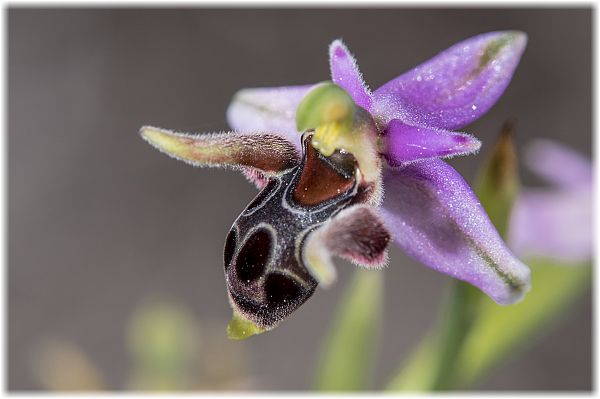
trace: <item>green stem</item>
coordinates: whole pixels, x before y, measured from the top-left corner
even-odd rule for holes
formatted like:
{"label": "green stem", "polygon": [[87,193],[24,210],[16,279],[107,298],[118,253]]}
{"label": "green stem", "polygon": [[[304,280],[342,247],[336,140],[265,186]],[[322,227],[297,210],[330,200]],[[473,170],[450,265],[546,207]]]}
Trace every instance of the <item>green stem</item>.
{"label": "green stem", "polygon": [[334,317],[331,329],[322,346],[315,377],[315,389],[322,391],[358,391],[367,389],[370,372],[373,364],[376,340],[380,329],[383,301],[383,274],[375,270],[359,270],[355,271],[353,276],[346,288]]}
{"label": "green stem", "polygon": [[449,298],[446,304],[441,319],[441,326],[438,331],[437,346],[437,359],[435,359],[433,375],[431,379],[431,385],[428,389],[436,391],[452,389],[452,384],[454,372],[454,364],[457,357],[461,350],[466,335],[473,323],[475,317],[478,294],[480,295],[473,287],[461,281],[454,280],[450,286]]}
{"label": "green stem", "polygon": [[461,281],[453,281],[449,287],[448,295],[435,328],[422,340],[407,362],[402,365],[385,389],[389,391],[437,391],[457,388],[454,384],[456,372],[455,367],[457,358],[462,348],[465,338],[473,323],[481,294],[473,287]]}

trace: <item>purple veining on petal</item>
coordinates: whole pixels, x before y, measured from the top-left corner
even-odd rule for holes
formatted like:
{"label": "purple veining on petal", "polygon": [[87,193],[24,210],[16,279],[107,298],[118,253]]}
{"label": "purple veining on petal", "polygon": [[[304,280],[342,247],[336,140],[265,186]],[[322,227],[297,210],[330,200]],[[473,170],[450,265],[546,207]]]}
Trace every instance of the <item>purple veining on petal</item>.
{"label": "purple veining on petal", "polygon": [[276,134],[292,142],[300,152],[300,133],[296,130],[295,113],[298,105],[304,96],[314,85],[284,87],[243,89],[236,93],[227,111],[227,117],[229,124],[234,130],[244,132],[259,132]]}
{"label": "purple veining on petal", "polygon": [[479,35],[458,43],[426,62],[387,83],[375,91],[373,97],[372,112],[383,126],[393,119],[399,119],[412,124],[451,129],[460,128],[480,117],[498,100],[510,81],[526,45],[527,37],[524,33],[515,31],[502,31]]}
{"label": "purple veining on petal", "polygon": [[593,208],[592,165],[590,161],[569,148],[548,140],[537,140],[528,147],[524,157],[525,164],[536,173],[557,186],[546,189],[523,189],[516,201],[511,216],[508,239],[511,248],[521,257],[535,256],[552,258],[567,262],[585,262],[591,259],[593,251]]}
{"label": "purple veining on petal", "polygon": [[450,157],[460,155],[464,155],[478,151],[482,143],[478,139],[466,134],[437,129],[414,126],[406,124],[398,120],[392,120],[388,125],[386,129],[386,151],[384,155],[386,159],[391,166],[399,166],[404,163],[411,162],[421,159],[426,159],[438,157]]}
{"label": "purple veining on petal", "polygon": [[406,253],[422,263],[440,272],[468,282],[479,288],[499,304],[509,304],[518,301],[529,288],[530,272],[506,247],[478,200],[462,177],[449,165],[438,159],[417,162],[401,168],[384,171],[385,197],[381,212],[388,228],[392,231],[395,241]]}
{"label": "purple veining on petal", "polygon": [[341,87],[349,93],[357,105],[365,109],[370,109],[371,101],[371,94],[363,79],[355,59],[341,40],[336,40],[331,43],[329,50],[331,78],[333,83]]}

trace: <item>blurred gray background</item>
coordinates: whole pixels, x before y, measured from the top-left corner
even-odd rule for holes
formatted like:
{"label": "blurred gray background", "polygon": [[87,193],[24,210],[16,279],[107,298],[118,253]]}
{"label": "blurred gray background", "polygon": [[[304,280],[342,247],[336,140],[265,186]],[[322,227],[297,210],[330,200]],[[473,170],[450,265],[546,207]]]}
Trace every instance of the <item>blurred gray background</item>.
{"label": "blurred gray background", "polygon": [[[529,34],[529,44],[511,85],[494,109],[464,130],[481,137],[486,153],[505,118],[518,118],[517,140],[520,147],[535,137],[553,137],[591,157],[591,48],[592,14],[591,9],[283,9],[115,9],[52,9],[10,8],[8,14],[9,153],[8,380],[10,390],[34,390],[43,388],[32,372],[33,349],[46,337],[61,337],[82,348],[102,370],[111,389],[123,389],[130,362],[125,345],[126,326],[135,308],[150,297],[163,296],[189,307],[197,318],[224,328],[230,316],[222,268],[222,246],[231,223],[257,192],[242,176],[230,171],[195,169],[162,155],[140,139],[136,131],[145,124],[187,131],[217,131],[227,129],[225,110],[234,92],[240,88],[310,83],[328,79],[327,46],[335,38],[342,37],[356,56],[368,84],[375,88],[460,40],[482,32],[504,29],[521,29]],[[487,378],[478,388],[489,390],[591,390],[591,297],[588,293],[555,326]],[[320,291],[277,329],[246,341],[222,344],[242,346],[250,359],[256,389],[309,390],[320,339],[327,328],[352,266],[338,261],[341,279],[333,289]],[[434,321],[449,278],[416,264],[393,247],[390,265],[386,270],[385,321],[373,383],[379,389]],[[450,161],[470,181],[483,156],[473,156]],[[524,183],[539,183],[523,171]]]}

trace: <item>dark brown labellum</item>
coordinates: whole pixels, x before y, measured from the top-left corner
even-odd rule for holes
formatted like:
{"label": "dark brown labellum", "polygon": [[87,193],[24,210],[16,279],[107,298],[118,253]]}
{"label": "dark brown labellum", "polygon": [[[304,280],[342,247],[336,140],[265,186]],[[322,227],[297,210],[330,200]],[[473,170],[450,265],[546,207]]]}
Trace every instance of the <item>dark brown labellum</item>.
{"label": "dark brown labellum", "polygon": [[250,234],[239,251],[237,256],[236,265],[237,278],[242,282],[248,284],[262,276],[269,261],[271,251],[274,245],[270,232],[264,228],[259,228]]}
{"label": "dark brown labellum", "polygon": [[338,152],[326,158],[310,145],[310,134],[303,138],[304,156],[300,164],[271,179],[265,187],[236,220],[227,238],[224,257],[226,281],[232,305],[246,318],[266,329],[271,329],[307,300],[316,289],[317,283],[300,260],[304,239],[308,233],[348,206],[357,203],[355,199],[364,197],[361,193],[362,189],[356,178],[356,161],[352,155]]}

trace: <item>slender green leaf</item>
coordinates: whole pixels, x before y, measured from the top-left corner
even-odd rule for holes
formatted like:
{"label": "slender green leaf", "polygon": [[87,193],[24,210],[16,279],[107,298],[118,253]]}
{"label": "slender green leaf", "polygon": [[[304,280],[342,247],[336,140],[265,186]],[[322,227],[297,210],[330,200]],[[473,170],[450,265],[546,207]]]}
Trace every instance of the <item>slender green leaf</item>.
{"label": "slender green leaf", "polygon": [[427,335],[420,343],[407,362],[400,367],[394,374],[394,376],[385,389],[388,391],[410,391],[415,392],[427,390],[434,384],[435,375],[432,371],[434,367],[437,356],[435,352],[436,347],[435,343],[436,341],[432,335]]}
{"label": "slender green leaf", "polygon": [[382,301],[383,295],[383,274],[379,271],[358,269],[355,273],[344,293],[329,334],[322,348],[316,375],[316,389],[330,391],[353,391],[366,389],[371,369],[375,343],[381,322]]}
{"label": "slender green leaf", "polygon": [[421,391],[444,390],[454,385],[452,379],[454,374],[455,360],[459,353],[466,334],[475,319],[480,299],[483,295],[477,288],[460,281],[456,280],[451,282],[449,292],[443,306],[438,323],[433,330],[420,343],[409,359],[395,374],[386,389],[394,391]]}
{"label": "slender green leaf", "polygon": [[550,323],[565,312],[577,297],[586,292],[590,288],[591,264],[570,265],[541,259],[529,260],[527,264],[531,267],[533,287],[522,302],[515,305],[504,307],[496,304],[486,298],[482,304],[479,316],[464,342],[462,351],[456,362],[456,385],[464,387],[471,386],[488,373],[492,368],[511,354],[515,354],[532,338],[548,328]]}

